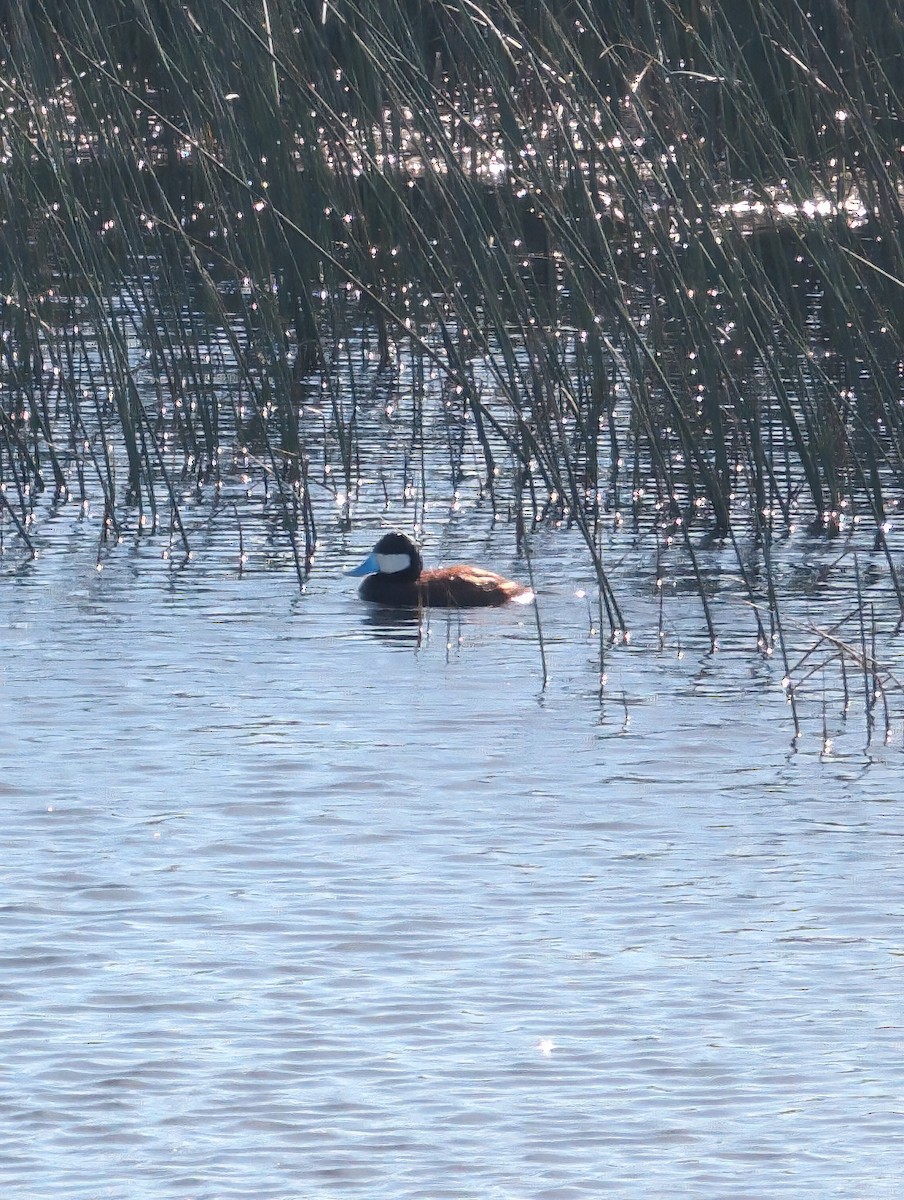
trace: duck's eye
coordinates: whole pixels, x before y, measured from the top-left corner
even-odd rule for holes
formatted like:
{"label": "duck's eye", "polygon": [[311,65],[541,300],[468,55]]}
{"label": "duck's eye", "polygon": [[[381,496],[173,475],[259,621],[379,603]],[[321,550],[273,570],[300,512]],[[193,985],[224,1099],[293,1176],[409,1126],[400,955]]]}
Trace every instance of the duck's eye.
{"label": "duck's eye", "polygon": [[399,553],[395,554],[377,554],[376,557],[380,573],[388,574],[397,573],[409,569],[411,565],[411,557],[406,553]]}

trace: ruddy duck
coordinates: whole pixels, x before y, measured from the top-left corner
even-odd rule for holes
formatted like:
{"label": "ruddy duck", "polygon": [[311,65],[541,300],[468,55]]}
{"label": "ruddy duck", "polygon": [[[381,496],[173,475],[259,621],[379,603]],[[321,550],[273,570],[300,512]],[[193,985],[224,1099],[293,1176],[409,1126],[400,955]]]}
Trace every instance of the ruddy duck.
{"label": "ruddy duck", "polygon": [[533,599],[533,592],[522,584],[478,567],[462,564],[424,571],[421,555],[409,537],[395,531],[383,536],[376,544],[372,552],[360,566],[345,573],[354,576],[367,576],[358,592],[364,600],[389,607],[408,608],[431,606],[455,608],[497,606],[513,601],[527,603]]}

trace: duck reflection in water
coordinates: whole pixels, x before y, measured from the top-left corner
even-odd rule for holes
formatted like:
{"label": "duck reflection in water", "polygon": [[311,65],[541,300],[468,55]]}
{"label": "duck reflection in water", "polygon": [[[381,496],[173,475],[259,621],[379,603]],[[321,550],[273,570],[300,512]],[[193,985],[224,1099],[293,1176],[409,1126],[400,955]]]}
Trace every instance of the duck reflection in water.
{"label": "duck reflection in water", "polygon": [[389,608],[406,609],[428,607],[463,608],[498,606],[511,602],[528,603],[534,599],[533,591],[522,584],[477,566],[458,564],[424,571],[421,555],[415,544],[407,535],[397,532],[386,533],[377,543],[368,558],[358,567],[345,573],[354,576],[366,576],[358,592],[364,600]]}

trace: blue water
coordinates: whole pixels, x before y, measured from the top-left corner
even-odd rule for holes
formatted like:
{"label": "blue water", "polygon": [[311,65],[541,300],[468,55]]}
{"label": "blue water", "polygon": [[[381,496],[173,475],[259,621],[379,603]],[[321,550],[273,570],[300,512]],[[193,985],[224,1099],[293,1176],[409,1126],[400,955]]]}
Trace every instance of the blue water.
{"label": "blue water", "polygon": [[[326,537],[303,596],[289,567],[238,571],[225,549],[177,570],[154,543],[119,548],[97,572],[90,538],[59,541],[0,588],[3,830],[0,984],[0,1185],[16,1198],[463,1198],[899,1196],[904,1185],[902,755],[900,726],[867,744],[864,714],[828,706],[829,746],[824,745],[818,685],[804,706],[805,734],[796,744],[777,665],[756,658],[750,635],[712,657],[694,597],[669,597],[667,646],[658,650],[656,602],[636,589],[633,642],[608,650],[604,702],[598,696],[598,639],[590,631],[581,553],[572,534],[548,538],[535,558],[550,679],[545,691],[532,609],[515,608],[398,624],[367,613],[342,571],[372,539]],[[522,574],[505,527],[464,546],[465,555]]]}

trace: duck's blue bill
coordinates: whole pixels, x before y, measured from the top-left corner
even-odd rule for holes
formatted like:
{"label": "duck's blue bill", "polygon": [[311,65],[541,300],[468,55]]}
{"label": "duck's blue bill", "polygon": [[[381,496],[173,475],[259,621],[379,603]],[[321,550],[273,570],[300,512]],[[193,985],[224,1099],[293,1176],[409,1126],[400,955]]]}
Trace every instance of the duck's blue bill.
{"label": "duck's blue bill", "polygon": [[362,576],[379,572],[379,565],[377,559],[376,553],[372,552],[363,563],[356,568],[346,571],[345,574],[349,576]]}

